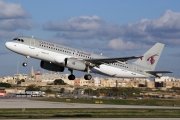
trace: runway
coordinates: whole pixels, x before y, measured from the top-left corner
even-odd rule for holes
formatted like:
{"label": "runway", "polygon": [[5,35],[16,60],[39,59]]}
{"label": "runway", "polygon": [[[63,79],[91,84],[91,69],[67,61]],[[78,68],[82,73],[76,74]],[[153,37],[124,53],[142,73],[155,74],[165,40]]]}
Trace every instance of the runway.
{"label": "runway", "polygon": [[145,106],[129,105],[114,105],[98,104],[89,104],[73,103],[56,102],[39,101],[33,100],[32,100],[25,98],[14,98],[10,99],[0,98],[0,108],[127,108],[138,109],[142,108],[147,109],[180,109],[180,107],[168,106]]}
{"label": "runway", "polygon": [[[65,118],[68,120],[179,120],[179,118],[67,118],[69,119]],[[35,120],[53,120],[51,119],[32,119]],[[13,120],[20,120],[18,119],[10,119]],[[33,120],[31,119],[25,119],[28,120]],[[63,120],[61,119],[55,119],[58,120]]]}

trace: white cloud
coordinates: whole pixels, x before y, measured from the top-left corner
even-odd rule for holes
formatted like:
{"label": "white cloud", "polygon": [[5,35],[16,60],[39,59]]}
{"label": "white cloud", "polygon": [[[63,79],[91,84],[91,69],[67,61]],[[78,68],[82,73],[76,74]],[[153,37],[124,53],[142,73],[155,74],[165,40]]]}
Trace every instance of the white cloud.
{"label": "white cloud", "polygon": [[57,36],[69,39],[76,39],[74,38],[83,39],[88,39],[97,38],[101,40],[104,40],[111,39],[115,38],[119,36],[123,30],[117,25],[113,24],[107,24],[105,20],[97,16],[91,16],[93,17],[85,16],[79,16],[81,17],[77,17],[71,18],[63,22],[49,22],[43,25],[43,28],[46,30],[62,32],[55,35]]}
{"label": "white cloud", "polygon": [[[140,41],[142,39],[152,38],[151,41],[153,42],[158,40],[161,42],[166,42],[170,39],[171,39],[173,43],[173,39],[175,39],[180,38],[180,13],[177,12],[177,13],[170,11],[172,10],[167,10],[163,15],[156,19],[143,19],[136,22],[132,23],[129,24],[124,26],[125,30],[126,29],[125,33],[126,33],[125,37],[131,37],[129,38],[133,39],[133,37],[138,37]],[[149,40],[151,39],[147,39]]]}
{"label": "white cloud", "polygon": [[23,9],[21,5],[22,4],[18,4],[7,2],[2,1],[4,0],[0,0],[0,9],[1,7],[0,14],[0,33],[1,37],[0,39],[8,38],[14,36],[18,35],[17,30],[22,29],[32,29],[30,28],[34,27],[33,23],[27,20],[28,19],[30,15],[24,10]]}
{"label": "white cloud", "polygon": [[120,39],[114,39],[109,41],[107,45],[107,47],[112,49],[115,50],[135,50],[147,48],[149,46],[142,44],[136,43],[128,41],[127,42],[122,39],[118,38]]}
{"label": "white cloud", "polygon": [[97,30],[101,25],[102,23],[103,25],[104,20],[99,18],[98,16],[91,16],[93,17],[86,16],[83,16],[79,17],[75,17],[63,22],[55,22],[57,23],[50,22],[46,23],[43,27],[45,28],[43,29],[58,31],[82,31]]}
{"label": "white cloud", "polygon": [[19,34],[17,32],[11,31],[6,31],[0,30],[0,39],[6,38],[14,36],[18,36]]}
{"label": "white cloud", "polygon": [[26,18],[30,15],[25,11],[23,10],[20,4],[16,4],[8,2],[4,2],[3,0],[0,0],[0,9],[1,7],[0,14],[0,19],[4,19],[19,18]]}
{"label": "white cloud", "polygon": [[0,23],[0,29],[6,31],[13,31],[19,29],[29,29],[33,27],[33,24],[30,22],[23,19],[10,19],[6,20],[1,20]]}
{"label": "white cloud", "polygon": [[[44,24],[43,27],[46,30],[55,31],[57,32],[56,37],[67,39],[72,39],[89,40],[96,39],[103,43],[106,42],[107,46],[107,51],[110,48],[114,50],[126,50],[141,49],[148,46],[146,45],[150,43],[154,44],[157,42],[161,42],[170,45],[180,45],[180,12],[174,12],[170,10],[166,10],[159,18],[153,19],[145,19],[145,18],[135,22],[127,24],[121,26],[117,24],[107,23],[106,20],[101,18],[97,16],[86,16],[74,17],[62,22],[63,21],[57,22],[49,22]],[[143,44],[143,47],[140,45]],[[93,45],[92,48],[94,47]]]}
{"label": "white cloud", "polygon": [[173,30],[180,30],[180,13],[176,13],[171,11],[172,10],[167,10],[160,18],[148,21],[150,22],[150,23],[147,28],[153,30],[160,30],[164,31],[168,30],[166,31]]}

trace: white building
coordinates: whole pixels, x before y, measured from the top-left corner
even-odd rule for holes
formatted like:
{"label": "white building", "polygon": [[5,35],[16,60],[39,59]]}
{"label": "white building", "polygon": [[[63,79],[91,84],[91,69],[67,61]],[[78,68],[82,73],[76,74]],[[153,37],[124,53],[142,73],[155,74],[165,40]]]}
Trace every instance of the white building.
{"label": "white building", "polygon": [[164,76],[163,76],[159,78],[155,78],[155,82],[173,82],[177,81],[174,77]]}
{"label": "white building", "polygon": [[94,83],[95,88],[96,87],[100,87],[101,85],[101,79],[99,77],[95,77],[94,79],[93,77]]}

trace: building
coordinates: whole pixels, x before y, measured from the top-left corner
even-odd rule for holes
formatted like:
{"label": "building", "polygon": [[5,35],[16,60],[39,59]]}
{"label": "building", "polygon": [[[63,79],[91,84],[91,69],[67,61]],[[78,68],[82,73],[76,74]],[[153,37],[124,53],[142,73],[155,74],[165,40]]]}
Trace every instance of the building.
{"label": "building", "polygon": [[74,86],[76,87],[80,86],[80,79],[78,78],[77,77],[74,81]]}
{"label": "building", "polygon": [[7,77],[0,78],[0,82],[4,83],[8,83],[12,85],[17,84],[17,80],[14,80],[14,77],[9,76],[5,76]]}
{"label": "building", "polygon": [[101,87],[101,79],[99,77],[95,77],[94,79],[93,77],[94,82],[94,86],[97,87]]}
{"label": "building", "polygon": [[164,76],[160,78],[155,78],[154,81],[150,81],[149,79],[131,78],[102,78],[96,77],[91,79],[93,80],[84,80],[84,78],[83,77],[79,78],[77,78],[74,80],[69,80],[68,78],[69,74],[61,74],[58,72],[53,73],[53,72],[48,73],[44,73],[42,74],[40,70],[37,70],[37,72],[35,74],[32,66],[30,73],[30,77],[29,78],[27,74],[14,74],[14,76],[13,77],[9,76],[1,78],[0,77],[0,82],[8,83],[14,85],[18,84],[19,85],[23,86],[27,86],[31,84],[35,84],[39,86],[53,85],[54,80],[58,79],[62,79],[66,84],[71,86],[72,87],[91,87],[95,88],[108,87],[132,87],[136,88],[141,87],[153,88],[157,87],[166,88],[180,87],[180,79],[172,77],[166,76]]}
{"label": "building", "polygon": [[39,69],[35,75],[35,79],[41,79],[42,74],[41,73]]}
{"label": "building", "polygon": [[155,78],[154,83],[155,83],[155,87],[162,87],[167,88],[180,87],[180,79],[172,77],[166,76],[164,76],[160,78]]}
{"label": "building", "polygon": [[14,74],[13,79],[15,81],[23,80],[27,80],[28,79],[28,75],[26,74]]}

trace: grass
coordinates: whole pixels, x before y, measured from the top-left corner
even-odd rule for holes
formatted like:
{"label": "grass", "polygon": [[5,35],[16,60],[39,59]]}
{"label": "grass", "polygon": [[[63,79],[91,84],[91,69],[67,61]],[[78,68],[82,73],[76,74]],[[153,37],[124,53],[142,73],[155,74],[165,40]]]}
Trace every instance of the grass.
{"label": "grass", "polygon": [[[135,109],[109,108],[59,108],[29,108],[27,109],[0,109],[0,119],[38,119],[51,118],[49,119],[58,118],[180,118],[180,109],[149,109],[151,108],[145,109]],[[140,105],[167,106],[172,106],[175,104],[180,107],[180,101],[176,100],[162,100],[156,99],[128,100],[112,100],[92,99],[70,99],[70,101],[66,101],[66,99],[52,98],[41,98],[37,99],[37,98],[33,100],[47,101],[60,102],[82,103],[86,103],[95,104],[95,101],[103,101],[103,104],[127,105]]]}
{"label": "grass", "polygon": [[159,110],[153,109],[119,109],[105,108],[107,109],[101,108],[65,108],[67,109],[61,108],[57,108],[59,109],[54,108],[50,109],[24,109],[26,110],[18,109],[0,109],[0,118],[3,119],[8,118],[8,119],[12,118],[17,119],[25,119],[34,118],[38,119],[47,118],[180,118],[180,110],[167,110],[157,109]]}

